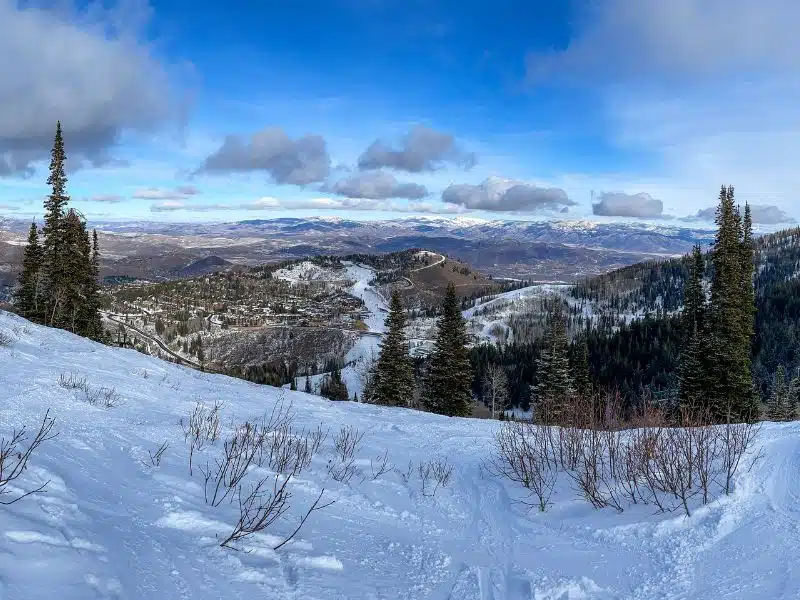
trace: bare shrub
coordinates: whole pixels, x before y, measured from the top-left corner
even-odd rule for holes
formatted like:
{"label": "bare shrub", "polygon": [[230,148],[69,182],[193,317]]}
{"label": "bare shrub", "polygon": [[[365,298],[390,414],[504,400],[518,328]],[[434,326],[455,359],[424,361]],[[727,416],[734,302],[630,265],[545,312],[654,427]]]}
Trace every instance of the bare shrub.
{"label": "bare shrub", "polygon": [[[221,547],[236,549],[233,544],[249,536],[267,529],[285,514],[291,507],[290,501],[292,496],[289,486],[292,476],[276,474],[270,490],[268,484],[269,478],[262,479],[252,486],[248,493],[244,493],[242,487],[238,487],[239,512],[240,516],[231,533],[220,543]],[[324,487],[291,534],[273,548],[275,550],[279,549],[295,537],[312,513],[332,505],[336,501],[332,500],[324,504],[320,504],[325,491]]]}
{"label": "bare shrub", "polygon": [[619,456],[619,432],[593,429],[580,430],[580,453],[575,470],[566,471],[575,483],[585,499],[595,508],[613,507],[619,512],[623,511],[620,494],[616,484],[614,473],[619,470],[614,462]]}
{"label": "bare shrub", "polygon": [[388,458],[388,450],[385,450],[383,454],[378,456],[374,459],[370,459],[370,476],[365,475],[362,479],[363,483],[368,477],[371,481],[375,481],[387,473],[393,470],[393,467]]}
{"label": "bare shrub", "polygon": [[163,456],[169,446],[169,442],[165,441],[154,451],[148,450],[151,465],[155,467],[159,466]]}
{"label": "bare shrub", "polygon": [[[725,494],[729,495],[732,490],[734,477],[740,466],[741,461],[751,448],[760,431],[760,424],[754,423],[728,423],[719,427],[719,440],[721,456],[720,483]],[[751,468],[760,455],[756,455],[751,463]]]}
{"label": "bare shrub", "polygon": [[73,373],[66,373],[62,372],[59,377],[59,383],[60,387],[73,390],[77,389],[86,392],[90,388],[86,377]]}
{"label": "bare shrub", "polygon": [[30,495],[43,492],[50,480],[35,489],[27,491],[20,491],[10,489],[13,482],[20,478],[27,468],[29,460],[36,449],[44,442],[52,439],[59,434],[51,432],[56,420],[50,416],[49,409],[44,416],[38,430],[31,440],[25,426],[13,431],[9,439],[0,438],[0,504],[7,505],[12,504]]}
{"label": "bare shrub", "polygon": [[198,401],[188,419],[182,419],[178,422],[183,431],[185,441],[190,444],[189,457],[189,474],[193,474],[193,457],[195,452],[203,449],[209,443],[213,443],[219,439],[221,431],[220,422],[221,403],[215,402],[210,408]]}
{"label": "bare shrub", "polygon": [[441,487],[446,487],[449,483],[452,477],[453,467],[444,457],[440,459],[434,459],[418,464],[418,471],[424,496],[435,496],[437,490]]}
{"label": "bare shrub", "polygon": [[487,466],[490,472],[502,476],[522,485],[536,498],[536,505],[543,513],[549,505],[558,474],[558,457],[553,441],[550,428],[529,423],[515,422],[506,422],[497,434],[495,440],[496,453]]}
{"label": "bare shrub", "polygon": [[11,345],[13,341],[12,336],[4,331],[0,330],[0,347],[7,347]]}
{"label": "bare shrub", "polygon": [[364,434],[354,427],[349,425],[341,428],[339,432],[334,437],[334,449],[335,455],[328,464],[328,473],[335,481],[339,482],[348,483],[356,473],[357,469],[355,465],[356,456],[361,444]]}
{"label": "bare shrub", "polygon": [[395,470],[400,476],[403,481],[407,486],[413,474],[414,470],[413,461],[409,461],[406,470],[401,470],[395,467]]}
{"label": "bare shrub", "polygon": [[105,387],[93,388],[87,385],[83,388],[85,399],[90,405],[95,406],[100,405],[106,408],[111,408],[117,406],[121,400],[120,394],[112,387]]}
{"label": "bare shrub", "polygon": [[[239,517],[231,533],[220,542],[220,546],[235,549],[235,544],[244,538],[269,528],[291,508],[292,495],[290,485],[293,478],[311,465],[313,458],[328,435],[320,426],[313,430],[297,429],[292,427],[294,416],[291,407],[279,402],[269,415],[265,415],[260,421],[247,421],[235,428],[234,432],[224,441],[220,456],[200,469],[204,479],[204,494],[206,502],[216,508],[226,500],[238,499]],[[274,549],[280,548],[296,535],[313,512],[329,506],[333,501],[321,504],[324,488],[305,514],[294,531]],[[261,477],[249,486],[244,483],[245,477],[259,467],[274,470],[273,474]],[[349,435],[341,446],[346,449],[352,446]]]}
{"label": "bare shrub", "polygon": [[233,492],[239,487],[249,468],[254,463],[256,456],[261,450],[266,435],[263,430],[249,422],[244,422],[223,444],[222,455],[218,457],[211,463],[207,463],[205,467],[200,469],[204,479],[204,489],[205,501],[216,508]]}

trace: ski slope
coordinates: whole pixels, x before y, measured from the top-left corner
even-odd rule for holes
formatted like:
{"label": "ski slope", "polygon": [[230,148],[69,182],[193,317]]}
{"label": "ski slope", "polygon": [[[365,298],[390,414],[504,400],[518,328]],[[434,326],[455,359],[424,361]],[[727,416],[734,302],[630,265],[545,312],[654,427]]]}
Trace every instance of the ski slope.
{"label": "ski slope", "polygon": [[[800,426],[766,424],[760,437],[762,457],[753,471],[740,473],[734,494],[695,511],[692,517],[653,514],[652,507],[636,507],[621,514],[593,510],[566,485],[559,485],[548,513],[527,512],[519,488],[487,474],[481,467],[499,422],[440,417],[407,410],[325,400],[221,376],[205,374],[131,351],[105,347],[60,331],[42,328],[0,311],[0,331],[11,337],[11,345],[0,348],[0,434],[7,437],[13,428],[37,421],[50,408],[60,435],[39,448],[19,485],[24,490],[50,479],[46,492],[0,508],[0,597],[4,600],[171,599],[255,599],[605,600],[616,599],[661,600],[786,600],[800,597],[800,570],[797,557],[800,538]],[[390,472],[374,481],[356,476],[347,484],[330,480],[325,466],[333,451],[329,439],[310,468],[293,483],[292,509],[265,534],[243,542],[239,551],[220,548],[216,537],[228,533],[239,515],[236,503],[210,507],[203,500],[202,477],[188,474],[188,451],[178,420],[187,417],[197,402],[221,401],[223,427],[269,412],[283,395],[294,404],[298,426],[355,427],[365,433],[355,466],[369,474],[370,461],[385,451],[397,469],[435,457],[446,457],[454,467],[452,482],[433,497],[421,495],[419,477]],[[89,405],[78,391],[58,386],[61,372],[85,376],[90,385],[115,387],[121,402],[113,409]],[[271,549],[287,535],[322,488],[334,504],[312,515],[295,540],[276,551]],[[148,453],[165,441],[170,444],[159,467],[148,466]],[[217,455],[219,443],[195,455],[195,466]]]}

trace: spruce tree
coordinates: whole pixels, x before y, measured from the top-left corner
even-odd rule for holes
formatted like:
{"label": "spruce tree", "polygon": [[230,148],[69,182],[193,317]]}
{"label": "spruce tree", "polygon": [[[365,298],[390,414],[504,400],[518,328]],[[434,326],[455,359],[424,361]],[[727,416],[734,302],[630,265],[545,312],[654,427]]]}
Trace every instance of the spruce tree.
{"label": "spruce tree", "polygon": [[35,220],[31,224],[27,243],[24,253],[22,270],[18,278],[18,287],[15,292],[14,303],[20,315],[32,321],[41,322],[40,297],[40,284],[42,272],[42,251],[39,241],[38,230]]}
{"label": "spruce tree", "polygon": [[467,347],[468,340],[465,322],[462,315],[454,284],[450,282],[447,287],[442,307],[442,313],[437,324],[437,335],[433,351],[429,359],[423,385],[423,405],[427,411],[450,416],[470,416],[472,401],[471,394],[472,370]]}
{"label": "spruce tree", "polygon": [[69,199],[66,193],[65,152],[60,120],[57,125],[53,148],[51,152],[50,173],[46,183],[51,186],[51,192],[44,201],[45,214],[44,218],[42,252],[44,281],[47,295],[45,323],[49,325],[65,326],[69,324],[67,316],[69,312],[65,305],[69,291],[69,264],[64,254],[63,247],[66,209]]}
{"label": "spruce tree", "polygon": [[567,404],[574,391],[571,379],[568,353],[569,347],[565,320],[560,302],[555,302],[548,314],[541,352],[536,362],[536,383],[532,389],[535,420],[542,424],[562,424],[567,417]]}
{"label": "spruce tree", "polygon": [[713,416],[720,421],[738,421],[754,418],[756,413],[755,394],[751,370],[752,331],[748,320],[753,313],[752,301],[748,299],[746,307],[742,297],[746,285],[752,286],[752,267],[745,263],[744,256],[752,256],[752,250],[746,251],[745,244],[747,233],[743,227],[740,214],[734,203],[734,192],[732,187],[722,186],[716,220],[718,227],[712,257],[714,272],[711,289],[708,349],[705,354],[708,381],[707,402]]}
{"label": "spruce tree", "polygon": [[591,396],[593,388],[589,367],[589,355],[587,338],[583,335],[575,344],[574,358],[571,367],[571,371],[573,375],[574,392],[582,398],[587,399]]}
{"label": "spruce tree", "polygon": [[395,290],[391,298],[389,314],[385,321],[387,331],[381,343],[380,353],[369,377],[368,393],[367,402],[390,406],[410,406],[414,391],[414,376],[412,362],[408,352],[408,344],[404,331],[406,324],[406,316],[399,292]]}
{"label": "spruce tree", "polygon": [[767,411],[767,417],[772,421],[785,421],[791,419],[790,410],[789,388],[785,378],[785,371],[783,365],[780,365],[777,370],[774,384],[772,392],[768,402]]}
{"label": "spruce tree", "polygon": [[62,289],[60,293],[61,321],[56,324],[78,335],[85,335],[86,325],[85,315],[86,309],[86,284],[89,274],[90,250],[84,222],[79,214],[74,209],[70,209],[63,219],[62,232],[62,237],[59,243],[60,261],[69,267],[62,281]]}
{"label": "spruce tree", "polygon": [[681,318],[683,337],[679,367],[679,404],[685,410],[697,410],[701,407],[708,385],[706,372],[703,358],[706,346],[705,329],[706,299],[702,281],[705,265],[701,247],[696,244],[691,255],[689,276],[685,285],[684,306]]}

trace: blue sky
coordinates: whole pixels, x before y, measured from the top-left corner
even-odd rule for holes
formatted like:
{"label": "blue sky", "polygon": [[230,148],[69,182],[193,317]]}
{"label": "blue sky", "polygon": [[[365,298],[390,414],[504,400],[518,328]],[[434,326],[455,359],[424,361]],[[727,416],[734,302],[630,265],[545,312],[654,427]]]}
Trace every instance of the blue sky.
{"label": "blue sky", "polygon": [[222,3],[165,1],[82,4],[0,1],[0,55],[17,59],[0,67],[0,215],[25,217],[39,213],[55,120],[62,119],[71,168],[69,189],[75,206],[94,219],[213,220],[319,215],[372,219],[421,214],[510,219],[575,218],[703,222],[721,184],[735,184],[739,198],[757,206],[756,218],[771,225],[799,218],[800,141],[800,5],[789,0],[640,0],[510,1],[350,0]]}

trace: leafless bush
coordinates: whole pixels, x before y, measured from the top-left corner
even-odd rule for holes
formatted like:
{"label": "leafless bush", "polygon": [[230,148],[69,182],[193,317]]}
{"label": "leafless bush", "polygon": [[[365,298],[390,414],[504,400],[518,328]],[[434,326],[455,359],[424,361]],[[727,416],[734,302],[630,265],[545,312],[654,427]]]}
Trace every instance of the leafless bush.
{"label": "leafless bush", "polygon": [[155,452],[148,450],[151,465],[155,467],[159,466],[163,456],[169,445],[168,441],[164,441],[156,450]]}
{"label": "leafless bush", "polygon": [[11,345],[13,341],[12,336],[4,331],[0,330],[0,347],[7,347]]}
{"label": "leafless bush", "polygon": [[409,462],[405,471],[395,468],[395,470],[400,476],[403,481],[407,486],[413,474],[414,470],[413,461],[409,461]]}
{"label": "leafless bush", "polygon": [[[236,549],[233,544],[249,536],[267,529],[285,514],[291,507],[290,501],[292,496],[289,486],[292,476],[276,474],[270,490],[268,484],[270,478],[261,479],[245,493],[240,485],[237,491],[239,506],[239,518],[230,535],[220,543],[221,547]],[[325,491],[324,487],[291,534],[272,549],[277,550],[293,539],[313,512],[323,509],[333,504],[334,500],[320,504]]]}
{"label": "leafless bush", "polygon": [[184,440],[190,444],[189,457],[189,470],[191,476],[193,472],[193,461],[194,453],[203,449],[207,443],[213,443],[219,439],[221,430],[220,423],[220,416],[221,404],[217,401],[210,407],[198,402],[187,420],[182,418],[179,423],[184,433]]}
{"label": "leafless bush", "polygon": [[418,468],[422,489],[423,496],[434,496],[439,487],[446,487],[449,483],[452,477],[453,467],[444,457],[440,459],[433,459],[419,464]]}
{"label": "leafless bush", "polygon": [[383,454],[378,456],[374,459],[370,459],[370,476],[365,475],[362,479],[362,482],[368,478],[373,482],[392,470],[394,469],[388,458],[388,449]]}
{"label": "leafless bush", "polygon": [[536,499],[536,505],[542,513],[548,507],[558,475],[558,457],[553,441],[550,428],[529,423],[507,422],[496,435],[495,442],[496,453],[487,466],[490,472],[507,478],[524,486]]}
{"label": "leafless bush", "polygon": [[357,469],[355,465],[356,456],[361,444],[364,434],[354,427],[350,425],[341,428],[339,432],[334,437],[334,448],[335,456],[329,461],[328,468],[328,472],[333,479],[338,482],[348,483],[356,473]]}
{"label": "leafless bush", "polygon": [[25,426],[17,430],[15,429],[9,439],[0,438],[0,504],[10,505],[30,495],[44,491],[49,481],[32,490],[22,492],[9,488],[24,472],[33,453],[41,444],[59,435],[52,432],[56,420],[50,416],[49,409],[44,416],[36,434],[30,439]]}
{"label": "leafless bush", "polygon": [[[751,448],[760,431],[760,424],[754,423],[729,423],[719,427],[719,442],[721,446],[721,479],[720,484],[727,496],[732,491],[733,479],[740,466],[741,461]],[[751,463],[751,467],[760,456],[756,455]]]}
{"label": "leafless bush", "polygon": [[200,469],[204,479],[204,489],[205,501],[216,508],[233,492],[237,490],[248,471],[249,467],[254,464],[257,454],[261,452],[266,434],[264,430],[249,422],[244,422],[223,444],[222,454],[211,463],[207,463],[205,467]]}
{"label": "leafless bush", "polygon": [[[248,421],[235,428],[234,432],[225,440],[219,456],[200,470],[204,478],[204,494],[206,502],[216,508],[226,500],[238,499],[239,518],[231,533],[219,545],[234,549],[236,543],[246,537],[269,528],[290,509],[292,497],[290,483],[297,474],[308,468],[327,436],[327,432],[318,427],[314,430],[294,429],[292,425],[294,416],[291,407],[280,402],[259,421]],[[321,505],[324,488],[296,528],[276,549],[281,547],[295,536],[312,512],[329,506],[333,501]],[[247,475],[259,467],[271,469],[275,473],[260,478],[249,486],[244,481]],[[218,411],[213,411],[218,426]]]}
{"label": "leafless bush", "polygon": [[121,400],[120,394],[112,387],[105,387],[93,388],[87,384],[83,389],[86,401],[93,406],[101,405],[106,408],[111,408],[117,406]]}
{"label": "leafless bush", "polygon": [[585,499],[596,508],[612,507],[621,513],[623,509],[620,491],[616,485],[615,474],[620,470],[615,461],[620,457],[619,446],[619,432],[611,430],[584,429],[579,431],[580,441],[580,452],[575,470],[566,471],[575,483]]}
{"label": "leafless bush", "polygon": [[62,388],[75,390],[76,389],[86,392],[90,387],[88,383],[87,378],[74,373],[66,373],[62,372],[59,377],[59,384]]}

